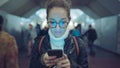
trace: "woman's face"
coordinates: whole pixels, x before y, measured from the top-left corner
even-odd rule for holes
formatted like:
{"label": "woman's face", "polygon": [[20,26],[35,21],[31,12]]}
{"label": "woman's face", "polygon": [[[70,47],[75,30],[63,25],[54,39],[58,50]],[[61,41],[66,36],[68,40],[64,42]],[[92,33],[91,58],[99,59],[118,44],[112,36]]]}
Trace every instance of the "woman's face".
{"label": "woman's face", "polygon": [[67,12],[64,8],[58,7],[53,7],[50,11],[48,15],[48,21],[49,27],[53,35],[57,38],[61,37],[65,32],[68,24],[69,22],[69,21],[68,17]]}

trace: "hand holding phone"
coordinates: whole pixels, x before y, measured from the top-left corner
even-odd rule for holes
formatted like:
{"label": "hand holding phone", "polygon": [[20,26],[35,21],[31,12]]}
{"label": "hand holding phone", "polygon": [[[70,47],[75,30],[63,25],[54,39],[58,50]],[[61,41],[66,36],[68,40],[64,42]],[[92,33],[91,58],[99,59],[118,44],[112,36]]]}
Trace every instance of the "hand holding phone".
{"label": "hand holding phone", "polygon": [[57,50],[48,50],[47,52],[49,57],[50,56],[56,56],[56,58],[59,58],[63,56],[63,51],[59,49],[55,49]]}

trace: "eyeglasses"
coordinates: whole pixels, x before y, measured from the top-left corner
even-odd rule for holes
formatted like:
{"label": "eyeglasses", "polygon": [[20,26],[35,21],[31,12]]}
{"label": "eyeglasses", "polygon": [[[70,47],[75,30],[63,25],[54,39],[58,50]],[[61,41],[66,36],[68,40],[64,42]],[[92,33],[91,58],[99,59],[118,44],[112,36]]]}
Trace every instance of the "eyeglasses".
{"label": "eyeglasses", "polygon": [[68,24],[69,23],[65,21],[61,21],[58,23],[55,21],[48,21],[49,26],[53,28],[56,28],[57,24],[59,24],[59,27],[64,28],[66,28]]}

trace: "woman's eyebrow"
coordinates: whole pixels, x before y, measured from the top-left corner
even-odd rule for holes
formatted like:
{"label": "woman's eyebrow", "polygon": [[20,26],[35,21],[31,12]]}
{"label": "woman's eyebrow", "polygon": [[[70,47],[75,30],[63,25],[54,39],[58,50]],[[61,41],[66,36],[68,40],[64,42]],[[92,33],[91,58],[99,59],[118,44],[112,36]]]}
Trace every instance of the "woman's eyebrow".
{"label": "woman's eyebrow", "polygon": [[66,20],[66,18],[62,18],[61,20]]}
{"label": "woman's eyebrow", "polygon": [[[47,19],[50,20],[54,21],[56,19],[51,18]],[[59,20],[66,20],[66,18],[62,18]]]}
{"label": "woman's eyebrow", "polygon": [[65,18],[63,18],[59,21],[63,21],[66,22],[68,20]]}
{"label": "woman's eyebrow", "polygon": [[55,20],[53,18],[49,18],[48,20]]}

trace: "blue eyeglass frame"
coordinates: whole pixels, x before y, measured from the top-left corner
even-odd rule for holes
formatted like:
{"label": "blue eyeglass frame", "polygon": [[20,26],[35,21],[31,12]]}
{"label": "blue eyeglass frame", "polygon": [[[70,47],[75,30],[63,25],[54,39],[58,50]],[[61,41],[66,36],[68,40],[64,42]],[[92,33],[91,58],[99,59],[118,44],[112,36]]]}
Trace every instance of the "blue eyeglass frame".
{"label": "blue eyeglass frame", "polygon": [[[57,24],[60,24],[59,25],[59,27],[65,28],[66,27],[67,27],[68,22],[61,21],[58,23],[56,21],[52,21],[51,25],[52,24],[53,25],[52,28],[56,28]],[[66,24],[65,27],[64,26],[64,24]],[[50,23],[50,22],[49,21],[49,23]]]}

